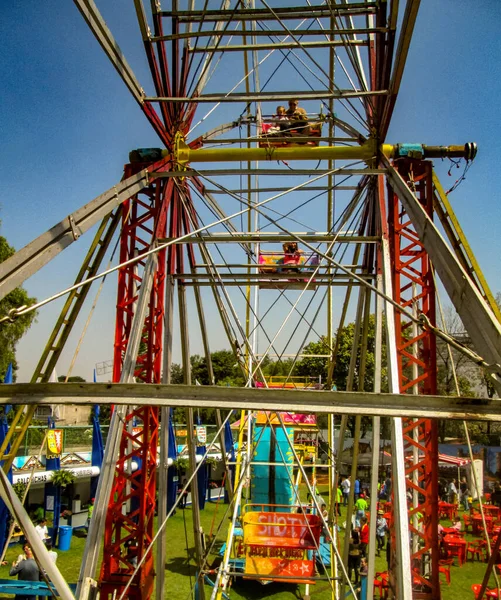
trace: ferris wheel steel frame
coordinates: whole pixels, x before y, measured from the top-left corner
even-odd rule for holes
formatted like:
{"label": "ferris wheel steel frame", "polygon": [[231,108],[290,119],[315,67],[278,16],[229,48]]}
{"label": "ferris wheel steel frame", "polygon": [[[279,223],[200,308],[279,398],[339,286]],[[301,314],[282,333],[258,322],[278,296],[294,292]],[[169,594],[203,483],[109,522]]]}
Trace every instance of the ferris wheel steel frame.
{"label": "ferris wheel steel frame", "polygon": [[[115,478],[110,496],[113,500],[108,507],[104,531],[104,555],[109,558],[102,563],[101,578],[103,582],[101,592],[105,598],[128,582],[133,565],[129,556],[123,556],[123,547],[133,548],[138,556],[143,556],[154,538],[153,524],[155,513],[157,452],[159,424],[159,407],[141,406],[127,412],[124,421]],[[119,262],[123,263],[149,249],[155,240],[166,235],[167,216],[174,180],[160,181],[154,183],[133,198],[124,203]],[[161,375],[166,266],[166,249],[157,254],[147,314],[144,320],[142,340],[144,348],[139,351],[134,370],[135,379],[147,383],[161,383]],[[140,261],[119,271],[118,282],[113,381],[121,381],[123,363],[131,333],[138,291],[141,286],[145,264]],[[142,597],[135,592],[136,588],[143,589],[146,594],[151,595],[153,588],[153,556],[151,552],[134,580],[130,597]],[[132,473],[133,457],[142,466]],[[128,166],[125,176],[132,175]],[[123,510],[124,504],[128,508],[127,515]],[[135,427],[135,422],[142,423],[141,427]]]}
{"label": "ferris wheel steel frame", "polygon": [[[438,496],[438,473],[435,467],[438,463],[438,430],[436,422],[429,419],[403,419],[404,450],[406,454],[406,482],[413,495],[413,504],[409,514],[413,543],[411,560],[427,555],[431,566],[428,577],[424,578],[420,572],[414,574],[433,598],[440,597],[439,583]],[[432,324],[436,323],[435,306],[435,288],[431,264],[427,253],[397,195],[389,186],[389,232],[392,243],[391,252],[394,269],[393,276],[394,299],[401,305],[427,317]],[[428,330],[420,330],[399,311],[395,311],[395,323],[401,393],[411,392],[415,395],[435,395],[437,391],[437,372],[436,337]],[[432,164],[428,161],[412,161],[400,159],[395,165],[401,175],[412,182],[415,194],[429,216],[433,216]],[[418,515],[423,515],[421,524]]]}
{"label": "ferris wheel steel frame", "polygon": [[[367,228],[349,241],[380,244],[376,253],[366,246],[360,275],[344,267],[350,291],[354,280],[361,286],[359,307],[371,289],[386,301],[387,315],[396,315],[386,327],[396,333],[389,335],[392,392],[411,390],[429,395],[428,403],[421,396],[415,419],[394,419],[397,503],[396,514],[397,528],[406,539],[405,472],[414,495],[413,516],[422,505],[428,511],[422,532],[412,522],[410,531],[424,542],[423,550],[414,547],[414,557],[431,552],[430,576],[419,576],[429,598],[438,598],[437,475],[435,468],[437,452],[436,426],[426,415],[441,408],[436,396],[434,288],[430,257],[485,364],[490,364],[494,383],[500,391],[501,329],[477,284],[443,240],[432,221],[433,193],[431,166],[425,156],[466,156],[466,147],[422,147],[422,158],[400,159],[399,147],[384,143],[401,81],[420,1],[407,1],[395,53],[398,2],[364,2],[312,7],[286,7],[244,8],[180,11],[175,0],[170,11],[161,11],[159,3],[152,3],[153,36],[142,1],[133,0],[156,95],[147,97],[92,0],[74,0],[82,15],[166,148],[163,160],[127,166],[123,182],[53,228],[0,267],[1,291],[13,289],[112,209],[122,204],[121,263],[127,263],[119,272],[114,371],[114,381],[124,380],[122,369],[133,327],[142,341],[137,361],[126,368],[142,381],[157,385],[162,381],[163,320],[166,308],[172,311],[172,295],[165,306],[165,282],[178,285],[185,383],[190,383],[188,328],[185,295],[186,286],[194,287],[205,352],[210,368],[210,352],[201,304],[200,285],[210,285],[230,344],[240,361],[241,345],[233,338],[232,309],[227,313],[217,288],[256,284],[251,260],[244,278],[220,274],[204,243],[225,242],[225,235],[205,236],[200,233],[213,225],[201,227],[187,181],[210,202],[221,223],[227,224],[230,239],[248,247],[267,237],[252,230],[252,213],[258,214],[263,202],[251,204],[251,176],[287,174],[288,170],[252,168],[250,160],[329,160],[328,230],[332,224],[332,175],[343,174],[374,175],[378,183],[365,202],[372,202]],[[121,555],[121,546],[133,544],[141,557],[150,551],[152,543],[157,443],[159,426],[158,409],[169,396],[173,404],[192,407],[204,397],[209,404],[215,395],[187,386],[175,396],[162,389],[159,401],[127,410],[116,467],[109,499],[101,580],[103,597],[128,584],[128,596],[139,599],[151,596],[154,569],[151,551],[131,581],[135,566]],[[270,148],[204,149],[203,135],[186,144],[197,106],[206,103],[256,102],[259,125],[262,101],[284,100],[292,95],[305,99],[327,99],[331,114],[334,101],[345,102],[352,118],[373,133],[369,138],[336,116],[329,123],[329,145],[315,148]],[[246,68],[246,91],[226,94],[203,93],[216,52],[241,52],[245,55],[266,49],[292,52],[296,47],[328,77],[326,90],[284,92],[250,91],[249,77],[258,67]],[[203,182],[208,176],[233,174],[248,175],[248,232],[238,232]],[[403,563],[397,564],[396,589],[400,600],[413,596],[408,545],[402,542]],[[353,73],[352,89],[340,89],[334,82],[335,48],[343,46]],[[316,20],[330,18],[330,30],[291,30],[285,22],[302,18]],[[235,390],[231,399],[223,389],[221,396],[225,402],[251,406],[255,390]],[[247,161],[247,168],[198,170],[193,163]],[[141,319],[135,319],[135,307],[142,285],[151,285],[148,308]],[[245,336],[243,340],[250,372],[263,358]],[[353,405],[338,408],[360,416],[368,399],[362,387]],[[355,139],[357,146],[334,146],[334,125]],[[331,169],[332,161],[356,158],[366,163],[366,168]],[[311,52],[322,47],[330,53],[328,73],[318,65]],[[294,234],[282,227],[282,233],[312,249],[315,236]],[[388,176],[389,233],[386,227],[384,192],[380,183],[383,174]],[[332,349],[331,289],[336,279],[331,275],[328,285],[329,345]],[[495,403],[488,401],[478,413],[492,419],[499,416]],[[288,42],[257,43],[255,36],[285,35]],[[283,29],[258,31],[255,26],[258,21],[275,21]],[[366,408],[370,414],[393,414],[377,401]],[[195,518],[194,529],[198,565],[202,565],[201,541]],[[339,265],[328,255],[320,253],[330,275]],[[457,399],[450,415],[468,414],[462,399]],[[199,77],[195,85],[189,80],[196,54],[204,54],[194,71]],[[359,47],[367,46],[369,71],[368,82]],[[16,389],[33,390],[16,385],[9,390],[0,389],[0,397],[16,397]],[[241,35],[244,44],[222,45],[223,38]],[[353,16],[367,15],[366,28],[354,27]],[[288,401],[273,391],[265,391],[277,406]],[[311,43],[301,41],[303,35],[326,36],[324,41]],[[143,258],[159,243],[158,257],[146,263]],[[197,266],[193,244],[198,244],[205,263]],[[51,385],[39,384],[40,394],[52,399]],[[140,468],[131,474],[131,457],[141,456]],[[414,464],[405,469],[405,452],[412,449]],[[163,18],[171,18],[171,34],[164,35]],[[81,572],[96,571],[95,556]],[[136,417],[144,424],[141,432],[132,430]],[[403,406],[412,416],[412,401],[401,400]],[[210,33],[201,29],[203,23],[216,23]],[[320,173],[314,169],[300,169],[295,174]],[[411,168],[414,174],[411,190],[406,181]],[[190,444],[190,468],[194,470],[194,450]],[[197,45],[203,37],[211,38],[203,48]],[[244,332],[249,335],[249,307]],[[242,30],[229,29],[230,24],[242,24]],[[238,125],[219,127],[220,134]],[[205,137],[217,139],[218,128]],[[192,425],[192,408],[188,408],[187,420]],[[356,325],[363,330],[362,311]],[[381,218],[382,240],[376,232]],[[359,33],[367,34],[367,41],[356,38]],[[189,272],[185,267],[184,250],[188,258]],[[366,283],[377,277],[377,286]],[[169,57],[164,42],[171,44]],[[151,281],[142,280],[146,272]],[[382,276],[384,291],[379,289]]]}

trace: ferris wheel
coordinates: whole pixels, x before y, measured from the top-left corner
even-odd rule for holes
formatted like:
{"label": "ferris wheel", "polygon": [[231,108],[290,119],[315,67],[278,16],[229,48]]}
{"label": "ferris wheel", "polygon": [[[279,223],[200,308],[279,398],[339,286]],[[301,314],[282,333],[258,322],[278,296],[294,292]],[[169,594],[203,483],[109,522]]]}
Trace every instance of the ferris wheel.
{"label": "ferris wheel", "polygon": [[[377,440],[381,416],[392,417],[392,558],[388,584],[399,599],[440,597],[437,489],[437,417],[479,414],[462,401],[443,403],[436,397],[436,339],[442,339],[486,368],[497,391],[500,387],[501,331],[499,311],[433,168],[433,158],[475,159],[476,144],[428,146],[422,143],[389,144],[386,139],[401,82],[420,2],[409,0],[399,9],[399,2],[282,2],[277,0],[205,2],[133,2],[152,80],[139,82],[93,0],[74,0],[85,21],[158,136],[158,148],[132,148],[122,180],[0,266],[0,292],[5,295],[95,224],[101,223],[31,382],[47,382],[88,294],[90,281],[103,277],[104,260],[119,230],[117,307],[114,343],[113,382],[170,384],[173,347],[180,345],[186,387],[161,392],[171,405],[187,406],[187,431],[195,429],[193,406],[216,406],[222,449],[230,409],[263,410],[263,427],[247,437],[248,449],[266,429],[288,437],[282,414],[318,412],[329,414],[329,487],[334,494],[341,471],[333,455],[341,456],[348,416],[355,416],[355,446],[359,441],[361,415],[373,416],[373,436]],[[156,577],[156,597],[164,598],[169,575],[164,573],[167,504],[155,500],[167,493],[166,438],[169,410],[131,386],[133,400],[115,408],[77,592],[82,598],[89,580],[98,580],[102,597],[151,598]],[[211,589],[204,589],[207,559],[197,503],[196,446],[188,443],[199,597],[222,598],[234,577],[281,580],[257,569],[236,572],[231,550],[240,521],[254,531],[254,513],[239,514],[252,457],[241,455],[228,486],[234,511],[223,561]],[[211,361],[211,352],[230,345],[242,375],[243,389],[192,387],[190,348],[197,344],[204,349],[211,385],[218,383]],[[338,553],[331,520],[324,517],[317,522],[305,516],[299,525],[309,529],[309,551],[320,554],[319,537],[323,526],[332,533],[328,597],[344,598],[349,537]],[[436,304],[436,278],[442,282],[466,328],[474,350],[462,346],[442,328]],[[333,391],[341,333],[351,319],[355,324],[345,392]],[[294,375],[297,363],[315,358],[326,374],[314,384]],[[305,558],[303,575],[281,574],[282,579],[312,585],[316,576]],[[263,368],[270,359],[282,365],[282,379],[271,380]],[[369,326],[375,329],[375,364],[367,365]],[[248,559],[262,543],[244,541],[244,555]],[[307,481],[301,459],[291,444],[295,467]],[[340,417],[339,441],[334,442],[333,412]],[[8,465],[7,444],[18,440],[14,427],[2,451]],[[33,404],[19,419],[28,424],[35,409]],[[305,350],[311,341],[321,341],[318,353]],[[293,539],[296,525],[279,521]],[[380,393],[386,389],[398,399],[393,402]],[[373,580],[374,560],[369,560],[369,581]],[[30,308],[22,308],[9,315],[12,320]],[[350,474],[357,476],[356,452]],[[408,513],[407,489],[414,495]],[[155,505],[162,528],[155,526]],[[378,462],[371,488],[376,490]],[[314,496],[315,481],[306,484]],[[101,539],[105,556],[100,567]],[[140,466],[132,471],[132,457]]]}

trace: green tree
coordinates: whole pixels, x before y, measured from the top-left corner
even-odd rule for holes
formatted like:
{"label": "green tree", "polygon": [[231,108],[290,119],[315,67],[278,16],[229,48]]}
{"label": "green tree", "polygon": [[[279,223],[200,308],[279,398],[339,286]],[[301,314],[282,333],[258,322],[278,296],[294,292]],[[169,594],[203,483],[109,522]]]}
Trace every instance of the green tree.
{"label": "green tree", "polygon": [[[13,322],[5,322],[0,325],[0,381],[4,379],[9,363],[13,364],[14,379],[15,377],[15,372],[18,368],[16,357],[16,347],[18,342],[30,327],[34,321],[37,313],[34,311],[16,318]],[[0,302],[0,318],[6,316],[12,309],[27,305],[31,305],[35,303],[36,299],[29,296],[24,288],[18,287],[5,296]],[[0,235],[0,262],[4,261],[15,253],[15,249],[9,245],[6,239]]]}
{"label": "green tree", "polygon": [[[68,377],[68,383],[75,382],[85,382],[87,381],[83,378],[79,376],[72,376]],[[60,376],[58,376],[58,381],[61,382],[65,382],[66,378],[65,374]]]}
{"label": "green tree", "polygon": [[322,336],[318,341],[307,344],[302,350],[302,354],[313,355],[304,357],[296,363],[295,371],[298,376],[316,378],[317,380],[320,376],[323,382],[327,379],[328,366],[329,360],[325,358],[318,357],[318,355],[329,355],[330,351],[326,336]]}
{"label": "green tree", "polygon": [[[333,376],[333,382],[339,390],[346,390],[349,367],[353,351],[354,343],[355,323],[351,323],[340,330],[337,356]],[[374,358],[375,340],[375,316],[370,314],[369,321],[365,373],[363,389],[372,392],[374,385],[374,368],[375,362]],[[322,381],[326,381],[327,377],[329,358],[306,357],[297,363],[296,370],[297,374],[314,378],[322,377]],[[303,354],[322,355],[330,354],[327,338],[322,336],[319,341],[310,343],[303,348]],[[360,389],[359,380],[361,363],[360,348],[359,344],[356,357],[353,386],[354,390]],[[382,369],[382,391],[387,390],[386,370]],[[382,357],[382,364],[385,365],[386,347],[383,342]]]}
{"label": "green tree", "polygon": [[[239,365],[234,353],[230,350],[219,350],[211,353],[211,361],[216,385],[223,385],[240,386],[244,385],[245,381]],[[191,380],[194,385],[197,382],[202,385],[210,385],[211,383],[205,357],[198,355],[191,355],[190,359],[191,371]],[[182,366],[176,363],[172,364],[171,380],[173,384],[181,384],[184,380],[184,374]]]}
{"label": "green tree", "polygon": [[[346,390],[349,368],[354,348],[355,323],[351,323],[341,329],[339,333],[338,350],[333,375],[333,382],[338,390]],[[375,315],[369,315],[369,321],[365,372],[363,390],[372,391],[374,384],[374,371],[375,361],[374,357],[375,343]],[[307,376],[314,378],[321,376],[323,382],[327,380],[329,358],[313,357],[305,357],[297,363],[296,371],[298,375]],[[310,343],[303,348],[303,354],[320,355],[331,354],[326,337],[322,337],[319,341]],[[361,354],[359,345],[357,350],[354,374],[353,390],[360,389],[360,382]],[[363,438],[371,426],[371,418],[363,416],[361,422],[361,435]],[[355,426],[355,418],[348,418],[348,427],[353,437]],[[382,390],[387,391],[386,369],[382,369]],[[386,348],[383,342],[383,351],[382,363],[385,364]],[[324,426],[326,419],[321,416],[318,421],[320,426]]]}
{"label": "green tree", "polygon": [[[234,354],[231,350],[220,350],[211,353],[211,361],[216,385],[239,387],[244,385],[245,381],[237,360]],[[191,380],[194,385],[197,382],[202,385],[211,385],[206,359],[199,355],[190,355],[191,375]],[[182,366],[173,362],[171,370],[171,382],[174,384],[182,384],[184,381],[184,372]],[[215,409],[211,408],[204,408],[196,411],[203,423],[211,424],[215,423]],[[183,423],[185,419],[185,413],[184,408],[176,408],[174,412],[174,418],[177,423]]]}

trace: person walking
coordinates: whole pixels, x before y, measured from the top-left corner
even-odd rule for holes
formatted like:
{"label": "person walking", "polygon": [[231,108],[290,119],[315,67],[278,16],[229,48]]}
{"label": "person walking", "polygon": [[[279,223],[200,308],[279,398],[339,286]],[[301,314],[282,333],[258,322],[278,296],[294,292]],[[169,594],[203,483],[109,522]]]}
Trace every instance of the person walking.
{"label": "person walking", "polygon": [[[40,570],[34,558],[31,548],[28,544],[24,544],[23,549],[26,558],[19,562],[15,561],[13,563],[9,573],[10,576],[18,575],[19,580],[38,582],[40,577]],[[18,595],[17,600],[36,600],[36,595]]]}
{"label": "person walking", "polygon": [[354,528],[352,532],[349,545],[348,560],[348,577],[351,582],[353,570],[355,573],[355,579],[354,584],[357,585],[359,580],[359,569],[361,556],[360,547],[360,540],[358,528]]}

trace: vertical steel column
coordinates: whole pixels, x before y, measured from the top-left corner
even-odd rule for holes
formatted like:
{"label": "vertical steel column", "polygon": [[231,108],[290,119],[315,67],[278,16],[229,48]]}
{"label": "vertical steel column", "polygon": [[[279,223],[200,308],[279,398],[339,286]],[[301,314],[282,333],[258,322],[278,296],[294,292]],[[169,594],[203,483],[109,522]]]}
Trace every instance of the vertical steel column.
{"label": "vertical steel column", "polygon": [[[109,502],[104,539],[104,553],[101,574],[101,597],[108,598],[127,583],[135,569],[136,557],[140,558],[151,544],[154,534],[153,527],[156,499],[156,483],[158,432],[158,407],[142,406],[128,412],[125,418],[113,487]],[[126,202],[120,252],[121,263],[148,250],[158,237],[164,237],[166,233],[166,216],[172,184],[156,181],[141,194]],[[159,251],[152,283],[147,315],[145,319],[134,374],[136,380],[158,384],[161,380],[162,343],[164,311],[165,265],[165,251]],[[143,283],[144,262],[140,261],[135,265],[131,265],[119,271],[114,360],[114,381],[120,380],[125,352],[131,333],[131,327],[139,289]],[[146,599],[152,596],[154,577],[154,554],[150,553],[141,566],[128,592],[128,598]]]}
{"label": "vertical steel column", "polygon": [[[404,446],[406,461],[406,487],[417,494],[419,501],[409,511],[409,527],[413,537],[419,541],[413,545],[411,558],[414,586],[421,588],[421,597],[440,598],[438,563],[439,556],[438,541],[438,439],[436,422],[429,419],[404,419],[403,426]],[[390,188],[388,217],[393,265],[393,280],[394,298],[403,307],[418,314],[425,314],[432,324],[436,324],[435,311],[435,289],[429,257],[410,220],[395,193]],[[412,321],[396,310],[395,323],[401,393],[417,390],[419,394],[436,394],[437,369],[436,358],[436,340],[432,333],[414,329]],[[411,188],[430,218],[433,212],[432,165],[427,161],[404,159],[395,163],[395,167]],[[417,528],[413,517],[419,515]]]}

